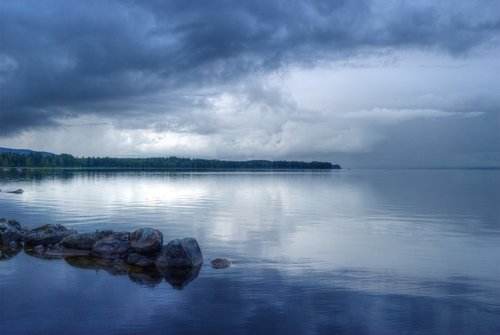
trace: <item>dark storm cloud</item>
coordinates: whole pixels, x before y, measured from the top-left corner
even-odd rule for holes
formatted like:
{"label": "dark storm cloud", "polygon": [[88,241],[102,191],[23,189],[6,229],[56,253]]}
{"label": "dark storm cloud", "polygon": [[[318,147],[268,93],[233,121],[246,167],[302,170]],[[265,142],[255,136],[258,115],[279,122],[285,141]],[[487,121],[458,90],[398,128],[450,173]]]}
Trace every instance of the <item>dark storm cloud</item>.
{"label": "dark storm cloud", "polygon": [[[353,1],[205,1],[12,1],[2,0],[0,4],[0,137],[33,128],[55,126],[62,119],[77,115],[94,114],[117,118],[125,116],[150,117],[158,113],[179,112],[192,103],[201,104],[200,100],[185,100],[186,92],[230,82],[249,74],[264,73],[283,68],[290,64],[309,65],[375,50],[395,50],[403,48],[433,49],[455,55],[463,55],[474,47],[494,40],[500,31],[499,6],[497,2],[482,2],[480,7],[468,2],[411,3],[361,0]],[[163,105],[157,105],[155,94],[163,94]]]}

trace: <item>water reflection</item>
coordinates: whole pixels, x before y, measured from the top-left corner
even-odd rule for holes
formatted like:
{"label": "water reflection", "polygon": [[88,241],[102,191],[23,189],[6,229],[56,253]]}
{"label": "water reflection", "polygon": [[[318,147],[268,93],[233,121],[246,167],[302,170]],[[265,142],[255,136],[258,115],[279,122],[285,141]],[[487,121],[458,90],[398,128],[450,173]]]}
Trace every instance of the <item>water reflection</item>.
{"label": "water reflection", "polygon": [[0,245],[0,261],[4,261],[9,260],[14,257],[23,250],[22,246],[21,246],[17,244],[13,244],[12,246],[8,246]]}
{"label": "water reflection", "polygon": [[[17,196],[0,193],[0,216],[17,218],[23,225],[36,226],[46,223],[60,223],[83,232],[99,229],[128,230],[141,225],[161,229],[166,239],[195,235],[207,259],[226,256],[235,262],[225,271],[209,269],[174,274],[106,264],[96,264],[95,260],[82,259],[62,261],[46,262],[21,254],[0,265],[0,308],[6,307],[8,301],[17,303],[5,309],[2,325],[16,333],[26,332],[45,319],[42,331],[57,333],[58,325],[50,316],[60,315],[73,325],[75,334],[96,332],[115,333],[163,333],[165,329],[176,329],[178,333],[304,333],[308,334],[343,333],[397,334],[406,333],[472,333],[491,334],[500,333],[500,266],[497,260],[500,250],[500,171],[351,171],[328,173],[183,173],[137,172],[73,173],[63,176],[53,175],[0,179],[0,188],[24,188],[26,193]],[[31,315],[26,322],[19,322],[27,305]],[[65,303],[66,310],[53,302],[54,298]],[[111,326],[109,319],[120,319]]]}
{"label": "water reflection", "polygon": [[98,271],[103,270],[114,276],[121,275],[128,275],[130,280],[138,284],[153,287],[159,284],[162,280],[163,276],[154,266],[146,267],[140,267],[131,265],[122,260],[118,259],[113,260],[111,259],[101,259],[93,257],[78,256],[74,257],[68,257],[64,260],[70,265],[78,268]]}
{"label": "water reflection", "polygon": [[[128,276],[131,281],[140,285],[144,285],[149,287],[153,287],[161,283],[163,279],[174,288],[179,290],[183,289],[191,282],[197,278],[202,266],[184,268],[168,267],[163,267],[159,269],[155,265],[143,267],[130,264],[121,259],[106,259],[87,256],[73,256],[65,257],[61,255],[56,256],[38,253],[31,249],[24,249],[25,254],[39,259],[48,260],[64,259],[67,264],[74,267],[82,269],[98,271],[102,270],[113,276]],[[22,245],[18,244],[14,246],[0,246],[0,261],[5,261],[10,260],[19,254],[23,249]]]}

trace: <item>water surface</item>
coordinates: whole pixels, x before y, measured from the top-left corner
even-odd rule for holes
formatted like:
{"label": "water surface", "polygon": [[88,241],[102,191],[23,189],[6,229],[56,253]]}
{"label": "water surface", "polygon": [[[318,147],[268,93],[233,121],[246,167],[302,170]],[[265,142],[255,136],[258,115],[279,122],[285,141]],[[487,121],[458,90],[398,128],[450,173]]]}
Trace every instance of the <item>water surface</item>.
{"label": "water surface", "polygon": [[[95,333],[118,334],[161,333],[296,334],[471,334],[500,334],[500,170],[343,170],[339,171],[249,172],[141,172],[136,171],[29,173],[0,173],[0,217],[16,218],[23,226],[34,227],[47,223],[59,223],[82,232],[100,229],[133,230],[139,227],[153,227],[161,230],[166,240],[191,236],[198,240],[206,261],[197,276],[180,290],[162,278],[134,273],[113,274],[108,271],[73,266],[64,260],[46,260],[33,257],[23,252],[0,263],[0,329],[8,334],[84,334]],[[234,262],[226,271],[209,268],[208,259],[225,256]],[[4,189],[25,189],[22,195],[6,194]]]}

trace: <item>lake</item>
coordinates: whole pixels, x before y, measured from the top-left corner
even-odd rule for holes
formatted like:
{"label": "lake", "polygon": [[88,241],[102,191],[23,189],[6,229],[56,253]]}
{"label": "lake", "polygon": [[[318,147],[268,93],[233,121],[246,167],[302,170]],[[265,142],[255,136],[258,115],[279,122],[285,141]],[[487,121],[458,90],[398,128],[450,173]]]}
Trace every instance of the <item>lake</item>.
{"label": "lake", "polygon": [[[146,273],[121,273],[79,265],[63,259],[48,260],[31,256],[22,251],[8,259],[0,261],[0,327],[2,334],[193,334],[500,334],[500,170],[341,170],[337,171],[140,172],[127,171],[0,172],[0,217],[13,218],[30,228],[49,223],[59,223],[83,233],[103,229],[132,231],[140,227],[157,228],[163,232],[165,243],[174,238],[193,237],[197,239],[205,260],[201,270],[181,285],[175,285],[160,276]],[[211,269],[209,260],[218,257],[229,258],[233,263],[229,269]],[[22,195],[8,194],[4,190],[24,188]]]}

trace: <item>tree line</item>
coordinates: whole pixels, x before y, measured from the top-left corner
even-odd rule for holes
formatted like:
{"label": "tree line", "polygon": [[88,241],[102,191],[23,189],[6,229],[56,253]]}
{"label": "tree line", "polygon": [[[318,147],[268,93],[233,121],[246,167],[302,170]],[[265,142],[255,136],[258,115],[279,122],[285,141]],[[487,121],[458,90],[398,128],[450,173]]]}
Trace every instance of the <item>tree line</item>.
{"label": "tree line", "polygon": [[230,161],[210,159],[196,159],[173,157],[137,158],[92,157],[75,157],[69,154],[49,155],[38,152],[33,152],[28,154],[8,153],[0,153],[0,167],[53,168],[123,168],[146,169],[258,169],[340,169],[339,165],[334,165],[328,162],[277,161],[260,160],[238,161]]}

